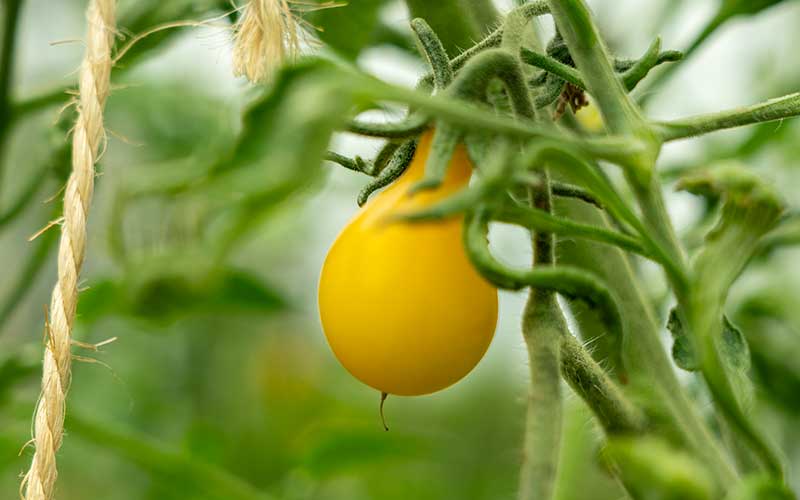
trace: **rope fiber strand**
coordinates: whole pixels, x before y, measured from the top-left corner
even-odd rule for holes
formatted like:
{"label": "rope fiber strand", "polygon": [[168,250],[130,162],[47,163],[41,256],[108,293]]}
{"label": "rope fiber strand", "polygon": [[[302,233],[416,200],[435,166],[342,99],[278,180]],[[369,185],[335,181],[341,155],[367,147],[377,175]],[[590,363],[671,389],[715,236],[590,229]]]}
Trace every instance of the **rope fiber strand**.
{"label": "rope fiber strand", "polygon": [[33,431],[34,454],[29,471],[25,475],[21,485],[21,494],[25,500],[52,500],[57,476],[56,455],[62,443],[66,397],[71,377],[71,334],[76,311],[79,278],[85,254],[87,214],[93,194],[95,171],[94,167],[104,136],[103,111],[109,88],[112,63],[111,52],[115,29],[115,0],[90,0],[87,10],[86,52],[80,68],[79,81],[78,115],[72,138],[72,171],[66,186],[63,205],[64,216],[58,253],[58,279],[52,292],[44,356],[41,392],[34,416]]}

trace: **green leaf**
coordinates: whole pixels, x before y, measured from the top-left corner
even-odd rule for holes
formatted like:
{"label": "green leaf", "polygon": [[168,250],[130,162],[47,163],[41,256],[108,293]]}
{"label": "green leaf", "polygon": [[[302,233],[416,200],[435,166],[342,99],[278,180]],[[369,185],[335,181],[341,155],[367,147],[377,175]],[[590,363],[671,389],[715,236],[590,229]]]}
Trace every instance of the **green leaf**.
{"label": "green leaf", "polygon": [[412,436],[403,434],[395,430],[388,433],[381,432],[379,423],[376,419],[374,428],[358,427],[341,428],[328,426],[308,437],[307,448],[303,451],[301,460],[305,468],[318,478],[348,471],[360,471],[371,464],[408,459],[420,455],[421,443]]}
{"label": "green leaf", "polygon": [[[232,145],[235,138],[232,124],[236,116],[236,109],[231,107],[226,101],[186,82],[177,81],[163,82],[136,80],[136,84],[120,92],[109,103],[106,113],[108,123],[136,145],[121,144],[125,151],[134,158],[132,172],[125,172],[126,177],[136,175],[142,169],[140,164],[193,157],[196,164],[202,164]],[[160,165],[162,173],[150,168],[147,177],[171,175],[171,168]]]}
{"label": "green leaf", "polygon": [[89,285],[89,288],[81,293],[78,303],[77,320],[86,324],[91,324],[104,317],[109,315],[120,314],[125,310],[127,298],[124,294],[124,287],[122,283],[109,279],[101,279],[93,282]]}
{"label": "green leaf", "polygon": [[736,314],[737,321],[744,325],[751,351],[754,377],[761,391],[778,407],[794,415],[800,415],[800,365],[796,362],[800,357],[800,334],[794,325],[795,320],[796,296],[779,285],[772,290],[768,290],[750,298],[740,305]]}
{"label": "green leaf", "polygon": [[[310,13],[306,17],[312,25],[318,28],[317,35],[327,45],[349,60],[355,60],[362,50],[370,44],[376,36],[380,25],[379,18],[380,10],[386,0],[349,0],[348,2],[331,8],[322,8]],[[325,2],[317,0],[317,4]]]}
{"label": "green leaf", "polygon": [[14,355],[7,358],[0,363],[0,404],[4,403],[9,393],[16,383],[39,375],[41,370],[41,363],[39,358],[33,359],[27,359],[21,355]]}
{"label": "green leaf", "polygon": [[102,280],[82,294],[79,306],[79,319],[88,324],[106,316],[122,316],[135,318],[158,324],[168,324],[190,315],[219,314],[269,314],[286,309],[287,305],[281,294],[263,284],[258,278],[242,270],[226,268],[209,273],[197,272],[192,265],[181,271],[177,266],[171,270],[166,266],[152,271],[143,279],[128,278],[121,281]]}
{"label": "green leaf", "polygon": [[[746,339],[740,330],[729,321],[727,317],[723,317],[723,327],[721,348],[728,367],[737,372],[746,374],[750,367],[750,350]],[[673,338],[672,355],[677,365],[681,368],[688,371],[698,371],[700,367],[692,346],[691,340],[687,335],[675,308],[670,311],[667,327]]]}
{"label": "green leaf", "polygon": [[193,277],[187,274],[166,274],[155,277],[138,288],[129,299],[130,313],[137,316],[154,319],[172,320],[185,315],[228,312],[247,313],[271,313],[285,308],[286,304],[279,294],[263,285],[256,278],[240,270],[226,269],[215,273],[207,279]]}
{"label": "green leaf", "polygon": [[660,439],[649,437],[639,438],[617,438],[609,440],[602,452],[602,457],[613,467],[618,468],[624,485],[631,493],[633,498],[649,500],[702,500],[715,498],[712,478],[704,465],[691,456],[672,447]]}
{"label": "green leaf", "polygon": [[347,91],[341,80],[341,74],[331,70],[330,62],[309,58],[298,64],[284,68],[277,76],[271,91],[257,100],[248,108],[243,119],[243,128],[233,152],[218,161],[213,173],[192,191],[196,196],[212,200],[220,206],[228,207],[233,203],[274,203],[308,184],[315,178],[334,130],[341,124],[353,106],[353,98]]}

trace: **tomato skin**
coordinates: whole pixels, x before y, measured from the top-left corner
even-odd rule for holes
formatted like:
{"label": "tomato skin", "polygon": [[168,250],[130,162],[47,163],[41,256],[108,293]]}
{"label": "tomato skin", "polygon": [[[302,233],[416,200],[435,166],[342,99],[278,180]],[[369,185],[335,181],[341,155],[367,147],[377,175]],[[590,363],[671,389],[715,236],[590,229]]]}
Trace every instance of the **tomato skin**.
{"label": "tomato skin", "polygon": [[394,183],[365,206],[343,230],[330,249],[322,269],[319,288],[319,303],[322,326],[333,352],[348,371],[364,383],[382,392],[398,395],[418,395],[431,393],[452,385],[470,372],[487,350],[496,327],[498,302],[496,289],[482,279],[469,262],[462,245],[463,218],[459,216],[436,222],[413,223],[386,221],[392,215],[421,208],[452,194],[466,185],[471,174],[471,165],[462,147],[458,148],[450,164],[447,176],[439,189],[408,195],[409,188],[422,177],[431,141],[431,133],[422,136],[414,158],[405,173]]}

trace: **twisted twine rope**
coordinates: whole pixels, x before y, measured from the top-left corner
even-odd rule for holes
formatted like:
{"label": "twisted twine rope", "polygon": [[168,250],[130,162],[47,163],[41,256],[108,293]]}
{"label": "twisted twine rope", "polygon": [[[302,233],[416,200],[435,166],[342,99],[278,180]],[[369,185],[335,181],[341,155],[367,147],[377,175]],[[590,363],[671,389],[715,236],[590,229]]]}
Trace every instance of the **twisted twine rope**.
{"label": "twisted twine rope", "polygon": [[291,58],[300,50],[300,32],[290,6],[290,0],[249,0],[245,6],[242,14],[235,27],[235,35],[233,51],[234,76],[245,76],[253,83],[263,82],[268,79],[273,71],[287,56]]}
{"label": "twisted twine rope", "polygon": [[111,50],[115,27],[115,0],[91,0],[87,9],[87,28],[86,51],[80,69],[79,80],[78,116],[72,138],[72,172],[66,186],[63,208],[64,214],[58,257],[58,280],[52,291],[50,313],[44,357],[41,393],[34,416],[34,437],[35,451],[30,468],[22,482],[21,489],[26,500],[49,500],[53,498],[57,475],[56,454],[62,443],[66,396],[71,378],[71,333],[76,311],[79,277],[85,254],[87,216],[93,193],[95,172],[94,167],[104,134],[103,109],[109,90],[109,80],[112,63]]}

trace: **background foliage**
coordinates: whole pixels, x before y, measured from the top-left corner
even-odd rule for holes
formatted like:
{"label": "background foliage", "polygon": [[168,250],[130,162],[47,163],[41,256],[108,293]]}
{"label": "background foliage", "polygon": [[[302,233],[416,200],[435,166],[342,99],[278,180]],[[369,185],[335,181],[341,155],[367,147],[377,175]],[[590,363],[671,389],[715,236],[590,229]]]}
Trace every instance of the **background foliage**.
{"label": "background foliage", "polygon": [[[256,91],[230,75],[228,29],[219,27],[165,31],[142,42],[120,63],[107,113],[109,144],[101,162],[76,337],[90,344],[117,337],[98,352],[79,352],[102,363],[76,363],[66,443],[60,456],[59,498],[170,499],[268,498],[295,499],[513,498],[515,491],[527,385],[524,349],[517,322],[522,297],[503,293],[500,329],[486,359],[465,381],[439,394],[420,398],[391,398],[387,404],[391,432],[383,434],[377,414],[378,395],[347,375],[327,349],[318,324],[315,301],[316,279],[326,248],[355,209],[355,196],[365,179],[354,173],[306,161],[314,139],[290,134],[309,120],[333,120],[303,107],[302,89],[286,99],[280,88],[256,108],[247,108]],[[25,114],[10,130],[0,160],[0,394],[0,491],[14,493],[30,452],[17,453],[30,434],[30,415],[38,392],[43,306],[54,277],[54,230],[29,243],[26,239],[53,218],[68,164],[64,146],[70,111],[56,119],[81,54],[80,43],[47,45],[83,34],[83,1],[26,0],[21,13],[12,97]],[[717,31],[666,87],[652,90],[651,114],[666,118],[754,102],[799,88],[800,67],[790,62],[799,37],[800,3],[785,1],[752,17],[738,17]],[[800,328],[797,250],[782,250],[758,263],[735,285],[729,313],[750,344],[755,411],[794,469],[800,461],[800,367]],[[309,14],[323,41],[344,57],[390,81],[411,86],[425,68],[413,49],[402,4],[393,1],[353,0],[349,6]],[[661,168],[665,175],[719,161],[741,162],[775,183],[790,203],[797,201],[800,122],[753,126],[667,147]],[[592,5],[614,50],[623,55],[642,54],[653,31],[663,34],[665,48],[684,48],[715,11],[716,1],[594,1]],[[580,400],[570,395],[557,497],[561,499],[618,498],[622,494],[598,457],[597,432]],[[169,19],[207,19],[229,9],[228,2],[121,0],[121,26],[133,34]],[[670,208],[686,241],[699,241],[709,208],[685,192],[669,194]],[[527,262],[529,251],[519,233],[500,229],[497,251],[513,262]],[[643,262],[641,272],[666,324],[668,306],[660,273]],[[372,156],[378,143],[343,135],[335,139],[336,150]],[[233,201],[223,197],[232,187],[249,187]],[[699,385],[693,373],[681,372],[687,386]],[[722,13],[738,12],[736,2],[726,1]]]}

